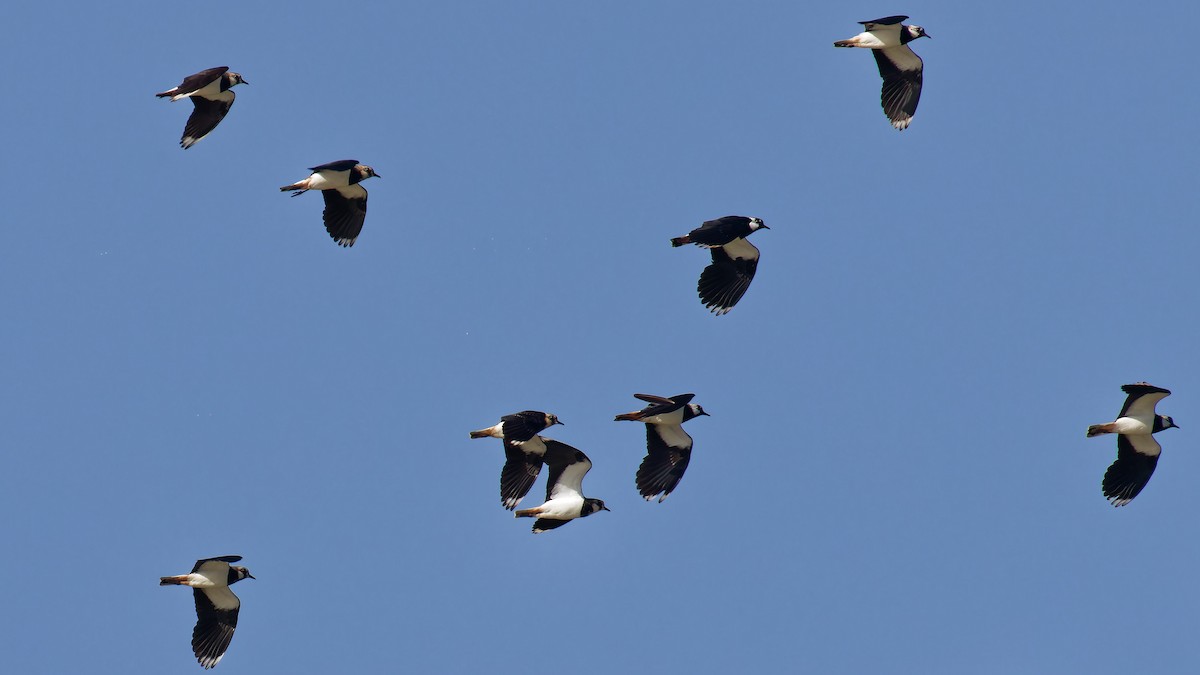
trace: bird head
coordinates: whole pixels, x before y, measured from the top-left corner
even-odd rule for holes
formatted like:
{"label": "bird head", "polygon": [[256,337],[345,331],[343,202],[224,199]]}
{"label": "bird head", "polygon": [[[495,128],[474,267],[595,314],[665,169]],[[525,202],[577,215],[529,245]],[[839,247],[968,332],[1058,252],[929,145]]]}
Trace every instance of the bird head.
{"label": "bird head", "polygon": [[763,222],[762,218],[752,217],[749,225],[751,232],[755,231],[759,229],[771,229]]}
{"label": "bird head", "polygon": [[590,515],[598,512],[602,510],[605,511],[610,511],[605,504],[603,500],[588,498],[586,501],[585,511],[587,512],[582,515]]}
{"label": "bird head", "polygon": [[915,25],[906,26],[911,41],[923,37],[931,38],[922,27]]}
{"label": "bird head", "polygon": [[546,426],[547,428],[554,425],[566,425],[558,419],[556,415],[547,413],[545,416],[546,420]]}
{"label": "bird head", "polygon": [[700,405],[696,404],[689,404],[688,408],[691,414],[691,417],[704,416],[710,416]]}
{"label": "bird head", "polygon": [[355,167],[359,171],[362,176],[363,181],[364,180],[371,177],[382,177],[376,173],[372,167],[365,165],[360,164]]}
{"label": "bird head", "polygon": [[249,84],[239,73],[233,72],[226,73],[228,74],[230,81],[230,86],[234,86],[238,84]]}
{"label": "bird head", "polygon": [[231,570],[233,570],[237,575],[233,582],[239,581],[246,578],[255,579],[251,574],[247,568],[242,566],[231,566]]}
{"label": "bird head", "polygon": [[1165,416],[1159,415],[1157,422],[1160,429],[1179,428],[1177,424],[1173,420],[1170,416]]}

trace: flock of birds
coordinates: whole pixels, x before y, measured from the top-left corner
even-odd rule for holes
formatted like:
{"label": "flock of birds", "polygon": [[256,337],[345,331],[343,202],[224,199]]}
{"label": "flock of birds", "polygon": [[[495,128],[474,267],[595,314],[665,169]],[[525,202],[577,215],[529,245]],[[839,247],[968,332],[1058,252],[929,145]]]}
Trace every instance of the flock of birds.
{"label": "flock of birds", "polygon": [[[470,438],[500,438],[506,455],[500,478],[500,502],[517,517],[535,518],[531,531],[541,533],[608,509],[603,500],[584,496],[582,482],[592,465],[586,453],[540,433],[562,423],[554,414],[528,410],[504,416],[493,426],[470,432]],[[1152,434],[1177,426],[1171,417],[1157,414],[1156,405],[1171,391],[1143,382],[1122,386],[1127,398],[1115,421],[1088,427],[1087,437],[1117,433],[1118,457],[1104,474],[1101,490],[1114,507],[1128,504],[1149,483],[1162,449]],[[633,395],[647,405],[640,410],[615,416],[615,420],[641,422],[646,426],[647,452],[635,475],[636,489],[645,500],[661,502],[677,488],[690,462],[693,440],[681,427],[686,421],[708,415],[690,393],[666,397],[647,394]],[[727,314],[745,294],[756,272],[760,251],[746,239],[757,230],[769,229],[760,218],[732,215],[708,221],[687,234],[670,240],[673,248],[691,244],[709,249],[713,261],[704,269],[696,286],[701,302],[715,315]],[[892,16],[861,23],[865,30],[852,38],[834,42],[835,47],[871,49],[882,79],[881,106],[893,127],[902,131],[911,124],[922,89],[923,62],[908,45],[914,40],[929,36],[921,26],[902,24],[908,16]],[[183,585],[193,588],[197,619],[192,638],[193,653],[204,669],[215,668],[227,650],[237,624],[240,602],[229,586],[244,579],[254,579],[247,568],[231,564],[241,560],[240,555],[198,559],[189,574],[161,577],[159,585]],[[327,232],[338,245],[349,248],[356,242],[365,222],[368,195],[360,182],[379,175],[371,167],[349,159],[310,167],[310,176],[280,188],[297,196],[312,189],[320,191],[325,201],[323,219]],[[185,150],[212,132],[229,112],[235,99],[234,86],[248,83],[240,74],[219,66],[188,76],[178,86],[155,95],[173,100],[190,99],[194,106],[179,143]],[[535,483],[544,465],[549,466],[545,502],[533,508],[516,509]]]}

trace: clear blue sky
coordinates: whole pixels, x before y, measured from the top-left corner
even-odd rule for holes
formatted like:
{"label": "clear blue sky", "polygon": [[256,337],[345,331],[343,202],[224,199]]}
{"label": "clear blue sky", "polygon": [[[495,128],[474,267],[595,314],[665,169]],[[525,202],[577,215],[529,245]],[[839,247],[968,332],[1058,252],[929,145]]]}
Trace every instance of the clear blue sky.
{"label": "clear blue sky", "polygon": [[[1195,3],[1054,3],[532,2],[424,3],[140,3],[136,6],[13,6],[5,16],[9,92],[0,111],[5,152],[0,414],[5,671],[16,673],[194,673],[191,593],[156,584],[202,557],[239,553],[258,580],[240,583],[241,623],[219,673],[1197,673],[1199,430],[1196,117],[1200,109],[1190,36],[1171,37],[1198,19]],[[613,510],[537,537],[498,505],[500,443],[468,440],[467,432],[527,407],[562,417],[552,436],[585,450],[595,463],[583,487]],[[1128,507],[1113,510],[1099,491],[1116,442],[1083,437],[1087,424],[1111,420],[1124,400],[1119,385],[1141,379],[1175,391],[1158,407],[1183,427],[1159,435],[1165,452],[1150,486]],[[680,488],[663,504],[645,504],[633,488],[645,434],[612,416],[640,407],[631,394],[688,392],[713,415],[689,423],[696,454]],[[907,13],[934,37],[914,45],[926,62],[924,95],[910,130],[893,131],[880,109],[877,67],[866,51],[833,49],[865,19]],[[667,243],[705,220],[733,213],[763,217],[758,277],[731,315],[711,317],[694,293],[707,254]],[[318,194],[289,199],[276,188],[306,176],[305,167],[348,157],[374,166],[366,228],[354,249],[338,249],[323,231]],[[224,124],[189,151],[177,145],[190,105],[153,98],[185,75],[226,64],[248,79]]]}

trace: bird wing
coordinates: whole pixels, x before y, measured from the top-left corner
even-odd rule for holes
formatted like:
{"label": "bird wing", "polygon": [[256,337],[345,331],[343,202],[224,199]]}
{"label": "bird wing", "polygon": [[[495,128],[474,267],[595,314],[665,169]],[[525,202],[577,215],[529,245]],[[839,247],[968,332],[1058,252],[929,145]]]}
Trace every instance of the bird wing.
{"label": "bird wing", "polygon": [[237,624],[240,601],[237,597],[227,586],[211,588],[193,588],[198,621],[193,631],[192,644],[194,653],[199,663],[206,669],[212,668],[218,664],[229,645]]}
{"label": "bird wing", "polygon": [[635,398],[651,403],[638,413],[643,418],[669,413],[679,409],[688,403],[694,398],[694,394],[683,394],[668,398],[659,397],[643,394],[635,394]]}
{"label": "bird wing", "polygon": [[872,31],[893,29],[898,32],[901,27],[901,23],[910,17],[907,16],[896,15],[868,21],[858,22],[868,31]]}
{"label": "bird wing", "polygon": [[738,240],[739,244],[734,250],[753,249],[753,258],[733,258],[728,252],[732,245],[711,249],[712,263],[704,269],[698,283],[697,289],[699,296],[706,307],[718,315],[725,314],[735,306],[747,290],[755,274],[758,260],[758,249],[745,240]]}
{"label": "bird wing", "polygon": [[234,556],[222,556],[197,560],[191,571],[193,573],[204,571],[206,576],[215,576],[221,578],[226,578],[229,568],[229,564],[242,560],[242,556],[232,555]]}
{"label": "bird wing", "polygon": [[368,192],[361,185],[355,184],[349,186],[321,191],[325,204],[323,219],[328,233],[340,245],[344,247],[353,246],[364,225],[367,207]]}
{"label": "bird wing", "polygon": [[551,439],[543,438],[546,448],[544,461],[549,467],[546,502],[560,497],[575,496],[583,500],[582,487],[582,480],[593,464],[583,452],[571,446]]}
{"label": "bird wing", "polygon": [[706,247],[722,246],[746,233],[749,218],[742,216],[726,216],[717,219],[704,222],[700,227],[690,232],[688,236],[691,242]]}
{"label": "bird wing", "polygon": [[230,90],[222,93],[220,99],[214,100],[198,97],[191,97],[194,109],[187,121],[180,143],[181,147],[185,149],[189,148],[214,130],[228,113],[236,97],[234,91]]}
{"label": "bird wing", "polygon": [[1154,418],[1157,403],[1170,394],[1169,390],[1144,383],[1122,385],[1122,390],[1128,394],[1118,418],[1129,416],[1133,417]]}
{"label": "bird wing", "polygon": [[1152,476],[1158,461],[1161,447],[1150,433],[1135,435],[1118,435],[1118,458],[1107,470],[1102,481],[1103,494],[1115,506],[1122,506],[1129,503],[1146,485]]}
{"label": "bird wing", "polygon": [[543,456],[546,450],[546,446],[540,437],[536,436],[523,443],[515,443],[505,438],[504,443],[506,461],[501,474],[500,494],[502,503],[507,510],[513,510],[529,491],[535,482],[543,464]]}
{"label": "bird wing", "polygon": [[537,433],[546,428],[546,414],[539,411],[527,410],[501,417],[502,431],[505,439],[520,443],[535,437]]}
{"label": "bird wing", "polygon": [[649,403],[664,404],[672,404],[672,399],[655,395],[634,393],[634,397]]}
{"label": "bird wing", "polygon": [[[181,94],[185,95],[194,93],[208,85],[226,73],[230,69],[226,66],[210,68],[188,76],[176,87],[172,90],[177,94]],[[162,92],[159,96],[167,95],[167,92]]]}
{"label": "bird wing", "polygon": [[540,533],[560,527],[572,521],[570,520],[546,519],[540,518],[534,522],[532,529],[533,533]]}
{"label": "bird wing", "polygon": [[881,93],[881,104],[887,116],[895,128],[901,129],[907,128],[918,106],[923,77],[923,61],[906,45],[872,50],[883,82]]}
{"label": "bird wing", "polygon": [[313,167],[309,167],[309,170],[314,172],[327,171],[348,171],[358,165],[358,160],[352,159],[345,159],[332,162]]}
{"label": "bird wing", "polygon": [[681,425],[663,424],[647,424],[647,453],[636,474],[636,482],[639,493],[648,501],[658,497],[659,502],[663,501],[677,486],[689,464],[693,440],[683,429]]}

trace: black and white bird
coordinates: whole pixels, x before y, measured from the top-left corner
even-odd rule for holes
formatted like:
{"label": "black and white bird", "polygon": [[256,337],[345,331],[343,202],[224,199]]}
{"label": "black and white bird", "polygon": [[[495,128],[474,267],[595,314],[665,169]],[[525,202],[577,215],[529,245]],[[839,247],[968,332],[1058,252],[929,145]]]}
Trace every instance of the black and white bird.
{"label": "black and white bird", "polygon": [[712,262],[702,273],[697,288],[702,303],[718,316],[728,313],[737,303],[747,290],[755,274],[759,257],[759,250],[745,238],[759,229],[769,229],[760,218],[740,216],[726,216],[715,220],[707,221],[684,236],[671,239],[672,247],[678,247],[691,243],[711,250]]}
{"label": "black and white bird", "polygon": [[369,166],[359,164],[357,160],[346,159],[309,168],[313,173],[308,177],[295,183],[281,187],[280,191],[296,191],[293,198],[309,190],[320,190],[325,202],[323,218],[327,231],[336,243],[344,247],[353,246],[363,227],[366,216],[368,193],[359,183],[371,177],[381,177]]}
{"label": "black and white bird", "polygon": [[531,532],[537,534],[562,526],[574,519],[585,517],[603,510],[609,511],[602,500],[585,497],[582,492],[582,480],[593,464],[584,453],[573,447],[549,438],[542,438],[546,448],[544,460],[549,467],[546,501],[538,507],[514,511],[515,517],[537,517]]}
{"label": "black and white bird", "polygon": [[834,47],[855,47],[871,49],[883,80],[881,102],[884,111],[895,129],[904,130],[909,126],[916,111],[922,87],[923,61],[907,44],[920,37],[930,37],[921,26],[901,24],[908,16],[891,16],[875,20],[860,22],[865,28],[863,32],[849,39],[834,42]]}
{"label": "black and white bird", "polygon": [[513,510],[530,490],[540,472],[547,448],[545,439],[537,435],[550,426],[563,424],[554,414],[528,410],[502,417],[500,422],[488,428],[470,432],[471,439],[493,437],[502,439],[506,457],[506,461],[501,473],[500,488],[501,503],[508,510]]}
{"label": "black and white bird", "polygon": [[191,573],[184,575],[160,577],[160,585],[183,585],[192,587],[198,620],[193,631],[192,647],[199,664],[206,669],[211,669],[219,663],[229,645],[237,625],[240,602],[239,598],[228,587],[244,578],[254,579],[246,567],[229,565],[241,560],[241,556],[220,556],[196,561]]}
{"label": "black and white bird", "polygon": [[665,398],[647,394],[634,394],[635,397],[650,404],[641,410],[616,416],[615,421],[637,421],[646,424],[647,453],[636,474],[636,484],[639,492],[648,502],[657,497],[660,504],[676,488],[689,464],[694,440],[682,429],[682,424],[698,416],[709,416],[700,405],[690,403],[695,394],[688,393]]}
{"label": "black and white bird", "polygon": [[239,73],[229,71],[228,67],[223,66],[208,69],[186,77],[181,84],[169,90],[157,93],[157,97],[169,97],[172,102],[185,98],[191,98],[194,109],[187,122],[180,143],[182,148],[187,149],[213,131],[229,111],[236,97],[231,87],[240,84],[248,84]]}
{"label": "black and white bird", "polygon": [[1170,394],[1169,390],[1142,382],[1133,384],[1122,385],[1122,389],[1128,396],[1116,420],[1110,423],[1091,425],[1086,432],[1088,437],[1112,433],[1117,433],[1118,457],[1106,472],[1102,482],[1103,494],[1116,507],[1126,505],[1139,494],[1149,481],[1156,467],[1161,451],[1159,443],[1153,438],[1153,434],[1169,428],[1179,428],[1170,417],[1157,414],[1155,409],[1158,402]]}

